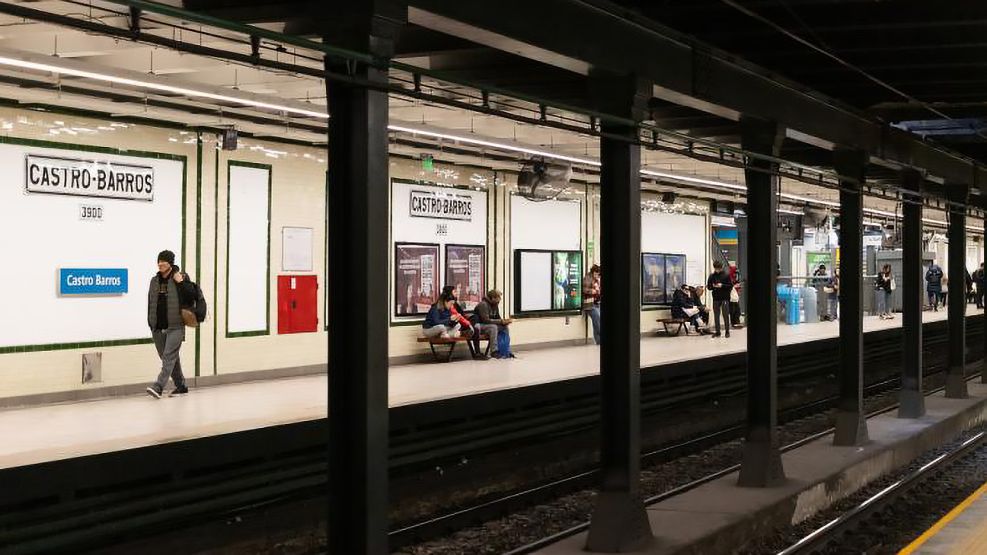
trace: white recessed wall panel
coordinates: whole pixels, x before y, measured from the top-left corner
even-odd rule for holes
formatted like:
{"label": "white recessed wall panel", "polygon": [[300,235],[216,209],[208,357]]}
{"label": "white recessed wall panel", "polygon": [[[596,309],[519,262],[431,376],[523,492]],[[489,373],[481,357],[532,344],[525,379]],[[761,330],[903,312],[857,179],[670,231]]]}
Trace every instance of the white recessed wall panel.
{"label": "white recessed wall panel", "polygon": [[227,332],[233,333],[268,331],[269,239],[270,169],[265,168],[230,165],[229,170],[229,198],[228,309]]}
{"label": "white recessed wall panel", "polygon": [[686,280],[689,285],[705,284],[707,263],[710,258],[709,252],[710,236],[705,215],[695,215],[644,211],[641,217],[642,230],[641,245],[642,252],[674,254],[684,254],[686,258]]}
{"label": "white recessed wall panel", "polygon": [[557,200],[533,201],[514,194],[511,198],[511,249],[563,250],[580,251],[582,247],[581,240],[581,201]]}
{"label": "white recessed wall panel", "polygon": [[[5,169],[0,188],[0,232],[4,265],[3,317],[0,321],[0,348],[6,347],[144,339],[150,336],[147,320],[147,296],[149,281],[157,271],[156,258],[159,251],[169,248],[182,258],[182,195],[184,164],[182,160],[108,154],[68,149],[2,144],[0,148],[0,165]],[[153,200],[129,200],[70,195],[29,192],[26,186],[26,160],[28,155],[92,162],[106,168],[116,164],[150,168],[154,179]],[[129,290],[124,294],[108,296],[59,296],[59,268],[127,269]],[[83,219],[81,213],[82,205],[100,208],[98,219]]]}

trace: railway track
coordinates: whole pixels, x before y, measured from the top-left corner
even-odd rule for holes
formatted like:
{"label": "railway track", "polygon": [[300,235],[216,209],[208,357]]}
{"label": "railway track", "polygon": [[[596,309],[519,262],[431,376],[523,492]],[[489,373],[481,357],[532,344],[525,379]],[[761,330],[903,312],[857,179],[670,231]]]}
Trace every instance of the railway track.
{"label": "railway track", "polygon": [[[279,507],[307,504],[325,495],[327,469],[325,462],[325,420],[245,432],[0,471],[5,488],[0,494],[0,553],[23,554],[94,549],[143,539],[149,533],[206,523],[222,528],[244,516]],[[429,407],[415,406],[392,409],[391,476],[407,475],[453,461],[464,453],[493,455],[518,445],[536,445],[547,439],[582,434],[594,428],[598,414],[597,381],[588,379],[493,395],[483,400],[455,399]],[[743,355],[722,357],[642,373],[642,412],[645,417],[706,400],[744,394]],[[594,475],[590,469],[528,490],[501,495],[447,515],[426,518],[395,529],[391,537],[397,547],[554,495],[558,491],[593,483]],[[823,378],[831,372],[834,361],[819,354],[831,349],[832,341],[784,347],[779,356],[781,384]],[[646,453],[646,460],[665,460],[738,436],[743,429],[734,425]],[[898,333],[878,333],[867,336],[867,366],[893,360],[900,340]],[[941,351],[946,339],[945,325],[926,325],[926,345],[930,363]],[[785,419],[820,410],[826,400],[787,410]],[[979,338],[981,319],[968,319],[971,338]],[[893,387],[893,380],[882,380],[871,388]],[[324,504],[315,503],[315,511],[324,510]]]}

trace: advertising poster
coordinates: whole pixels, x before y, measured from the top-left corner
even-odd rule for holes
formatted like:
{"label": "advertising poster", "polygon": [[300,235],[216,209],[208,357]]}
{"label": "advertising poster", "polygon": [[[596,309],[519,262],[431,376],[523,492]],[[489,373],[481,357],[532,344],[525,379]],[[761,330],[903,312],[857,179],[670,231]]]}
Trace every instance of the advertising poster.
{"label": "advertising poster", "polygon": [[552,310],[577,310],[581,308],[582,253],[575,251],[553,252],[553,293]]}
{"label": "advertising poster", "polygon": [[670,299],[671,293],[680,288],[686,281],[686,255],[677,255],[669,254],[665,256],[665,279],[666,293]]}
{"label": "advertising poster", "polygon": [[439,256],[439,245],[413,244],[395,244],[395,316],[413,316],[426,314],[439,294],[437,267]]}
{"label": "advertising poster", "polygon": [[807,264],[807,276],[813,276],[820,265],[826,265],[826,275],[832,275],[834,266],[832,259],[832,254],[829,252],[807,252],[805,256]]}
{"label": "advertising poster", "polygon": [[667,302],[665,287],[665,257],[663,254],[649,253],[643,253],[641,266],[642,272],[642,291],[641,295],[642,303],[646,305],[653,304],[663,304]]}
{"label": "advertising poster", "polygon": [[462,306],[467,310],[473,310],[482,299],[485,292],[485,280],[484,276],[485,262],[485,246],[455,245],[446,245],[445,256],[445,284],[454,287],[454,294]]}

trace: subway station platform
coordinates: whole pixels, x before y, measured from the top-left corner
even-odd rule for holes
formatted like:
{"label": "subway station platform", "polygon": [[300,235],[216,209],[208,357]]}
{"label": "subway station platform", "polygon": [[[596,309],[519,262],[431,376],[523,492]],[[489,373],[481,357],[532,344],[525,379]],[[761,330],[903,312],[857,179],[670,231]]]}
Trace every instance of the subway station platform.
{"label": "subway station platform", "polygon": [[[922,453],[948,442],[962,432],[983,421],[987,413],[987,385],[970,382],[968,399],[946,399],[942,392],[926,397],[926,416],[918,419],[899,419],[893,411],[868,419],[869,443],[860,447],[833,447],[831,434],[782,455],[787,480],[782,486],[770,488],[743,488],[736,485],[738,477],[736,472],[646,508],[655,538],[649,547],[637,552],[650,554],[711,555],[731,553],[764,531],[803,521],[879,477],[905,465]],[[987,553],[987,526],[983,515],[987,514],[987,503],[983,503],[980,512],[971,516],[969,541],[978,543],[963,544],[965,551],[920,551],[924,553]],[[585,554],[586,532],[561,541],[538,552],[548,555]]]}
{"label": "subway station platform", "polygon": [[[308,376],[197,388],[186,396],[156,400],[143,395],[109,398],[91,401],[0,410],[0,426],[6,438],[0,445],[0,470],[47,462],[324,418],[327,413],[327,377],[323,375]],[[532,350],[519,353],[519,359],[482,361],[464,360],[446,364],[428,363],[390,367],[389,401],[391,408],[568,380],[599,374],[598,347],[591,345]],[[744,352],[747,329],[736,329],[730,339],[705,336],[643,337],[641,344],[641,365],[649,371],[659,371],[663,365]],[[782,346],[838,337],[838,322],[778,326],[778,345]],[[902,326],[900,316],[890,321],[865,316],[865,332],[876,332]],[[923,313],[926,324],[946,320],[946,311]],[[980,312],[970,305],[968,315],[976,315]]]}
{"label": "subway station platform", "polygon": [[987,553],[987,491],[987,483],[985,483],[966,499],[958,505],[918,538],[899,552],[899,555],[963,555]]}

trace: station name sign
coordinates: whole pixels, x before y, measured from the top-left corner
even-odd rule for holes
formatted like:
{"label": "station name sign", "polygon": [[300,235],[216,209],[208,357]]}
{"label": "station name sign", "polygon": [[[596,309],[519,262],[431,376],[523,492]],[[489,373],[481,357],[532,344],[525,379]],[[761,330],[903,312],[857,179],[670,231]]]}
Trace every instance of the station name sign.
{"label": "station name sign", "polygon": [[123,268],[97,269],[59,268],[59,295],[64,296],[93,295],[121,295],[128,293],[128,269]]}
{"label": "station name sign", "polygon": [[153,201],[154,185],[154,170],[150,167],[122,164],[109,161],[74,159],[33,155],[27,154],[26,159],[26,192],[33,193],[55,194],[127,200]]}
{"label": "station name sign", "polygon": [[462,194],[416,190],[411,190],[410,195],[410,216],[415,217],[434,218],[467,221],[472,221],[473,200],[471,196]]}

